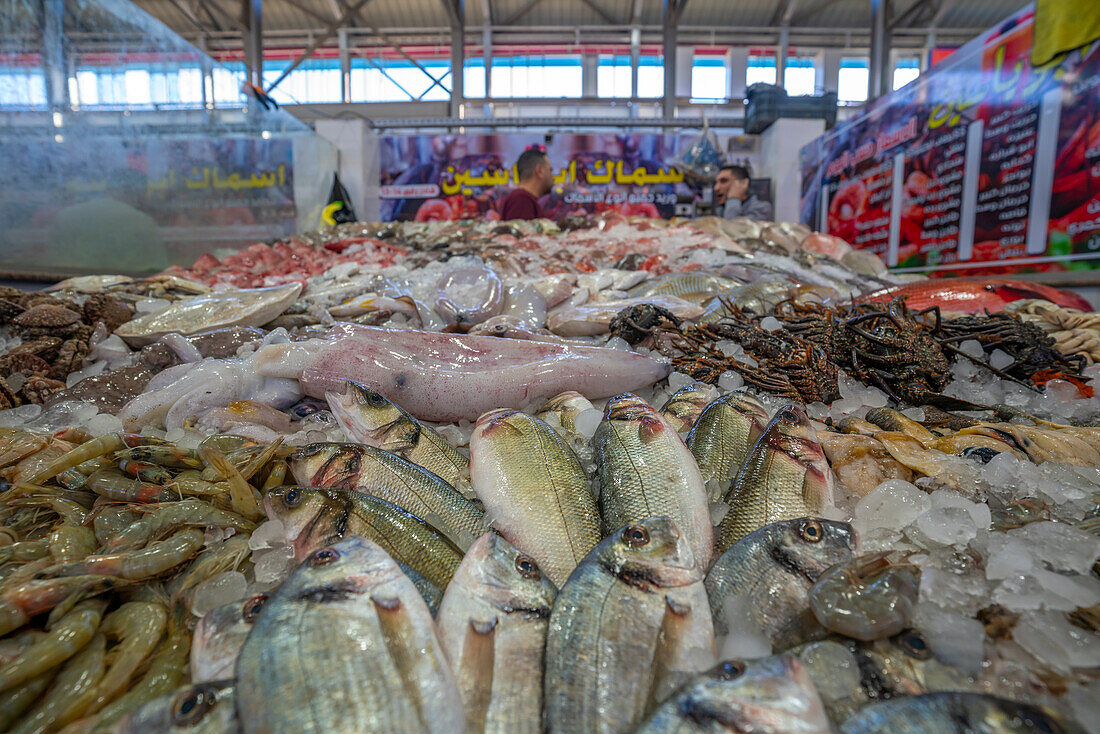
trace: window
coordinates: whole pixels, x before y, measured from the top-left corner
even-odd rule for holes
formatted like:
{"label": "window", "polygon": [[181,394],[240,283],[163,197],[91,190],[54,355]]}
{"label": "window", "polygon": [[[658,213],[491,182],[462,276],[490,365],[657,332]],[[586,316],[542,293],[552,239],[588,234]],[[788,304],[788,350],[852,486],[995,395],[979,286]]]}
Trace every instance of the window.
{"label": "window", "polygon": [[895,63],[893,73],[892,88],[896,90],[904,86],[915,79],[920,75],[919,60],[915,58],[907,58],[905,59],[898,59]]}
{"label": "window", "polygon": [[662,97],[664,93],[664,78],[663,59],[658,56],[643,56],[639,58],[638,81],[638,98],[655,98]]}
{"label": "window", "polygon": [[746,79],[747,86],[757,83],[776,84],[776,61],[773,55],[749,55]]}
{"label": "window", "polygon": [[601,98],[619,98],[631,96],[631,57],[627,55],[599,55],[597,65],[597,96]]}
{"label": "window", "polygon": [[485,65],[484,58],[474,58],[465,60],[463,70],[463,87],[464,97],[469,98],[484,98],[486,94]]}
{"label": "window", "polygon": [[869,59],[863,58],[843,57],[840,62],[838,85],[838,100],[842,102],[865,102],[868,96],[869,74]]}
{"label": "window", "polygon": [[693,61],[691,79],[691,97],[692,101],[708,102],[713,101],[723,101],[727,99],[728,89],[728,76],[729,72],[725,62],[725,57],[717,55],[707,55],[703,56],[694,56]]}
{"label": "window", "polygon": [[792,96],[813,95],[816,89],[816,70],[813,57],[793,57],[788,57],[784,75],[784,86],[788,94]]}
{"label": "window", "polygon": [[493,59],[490,77],[490,96],[494,98],[555,97],[580,97],[582,93],[582,65],[580,56],[513,56]]}
{"label": "window", "polygon": [[[351,79],[351,101],[380,102],[422,100],[449,100],[451,83],[449,60],[435,59],[425,59],[417,61],[427,72],[405,59],[360,58],[352,60]],[[472,71],[468,66],[464,70],[464,82],[483,77],[482,67]],[[432,77],[440,82],[435,83]]]}
{"label": "window", "polygon": [[[341,102],[339,61],[335,59],[312,59],[304,62],[292,70],[275,88],[270,95],[280,104],[325,103]],[[290,66],[292,62],[265,60],[263,74],[264,88],[270,87]]]}
{"label": "window", "polygon": [[238,106],[243,105],[244,99],[241,91],[241,87],[245,79],[245,66],[243,62],[227,62],[213,68],[212,74],[214,90],[213,94],[215,106]]}

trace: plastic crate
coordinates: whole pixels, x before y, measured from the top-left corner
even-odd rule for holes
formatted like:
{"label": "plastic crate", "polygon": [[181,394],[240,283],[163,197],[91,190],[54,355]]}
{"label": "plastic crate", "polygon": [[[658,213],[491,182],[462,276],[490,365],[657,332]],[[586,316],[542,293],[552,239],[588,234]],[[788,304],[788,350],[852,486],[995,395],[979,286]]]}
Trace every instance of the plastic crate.
{"label": "plastic crate", "polygon": [[791,97],[781,88],[769,85],[754,85],[747,90],[747,103],[745,119],[745,132],[751,134],[761,133],[779,118],[816,119],[825,119],[826,129],[835,126],[837,111],[837,94],[832,92],[817,96],[807,96]]}

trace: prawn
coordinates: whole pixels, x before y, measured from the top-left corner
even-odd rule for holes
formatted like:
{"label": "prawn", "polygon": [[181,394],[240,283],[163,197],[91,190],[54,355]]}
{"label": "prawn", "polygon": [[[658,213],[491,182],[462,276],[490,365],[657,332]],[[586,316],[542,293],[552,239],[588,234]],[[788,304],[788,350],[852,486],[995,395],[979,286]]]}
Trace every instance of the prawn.
{"label": "prawn", "polygon": [[272,463],[268,476],[263,485],[263,491],[265,492],[276,487],[283,485],[289,467],[284,459],[278,459]]}
{"label": "prawn", "polygon": [[896,564],[888,560],[888,553],[883,552],[858,557],[832,567],[821,575],[810,591],[809,598],[812,611],[818,622],[827,629],[859,640],[870,641],[895,635],[910,626],[919,590],[919,570],[911,564]]}
{"label": "prawn", "polygon": [[100,470],[91,475],[88,479],[87,485],[88,489],[101,496],[111,500],[126,502],[149,503],[164,502],[178,499],[178,495],[170,490],[158,485],[146,483],[126,476],[117,470]]}
{"label": "prawn", "polygon": [[0,594],[0,635],[4,635],[26,624],[33,616],[50,610],[59,604],[75,597],[78,601],[82,598],[98,594],[110,588],[115,580],[109,577],[98,575],[82,575],[62,578],[30,579],[18,584],[9,585]]}
{"label": "prawn", "polygon": [[247,536],[237,535],[227,539],[215,547],[206,550],[195,559],[184,573],[174,582],[178,587],[175,593],[180,594],[219,573],[237,569],[250,553]]}
{"label": "prawn", "polygon": [[128,459],[123,459],[118,462],[118,467],[121,472],[144,482],[163,485],[172,480],[172,474],[168,469],[155,464]]}
{"label": "prawn", "polygon": [[26,682],[56,667],[70,658],[91,641],[101,621],[107,602],[102,599],[91,599],[78,604],[55,624],[44,638],[29,647],[16,658],[0,669],[0,691],[6,691]]}
{"label": "prawn", "polygon": [[25,480],[28,484],[41,484],[66,470],[77,466],[88,460],[97,458],[125,447],[164,445],[168,443],[160,439],[141,435],[121,433],[111,433],[77,446],[43,467]]}
{"label": "prawn", "polygon": [[233,528],[239,531],[250,531],[255,528],[255,524],[233,513],[218,509],[208,503],[197,500],[185,500],[157,505],[146,505],[139,509],[142,517],[114,537],[105,546],[108,551],[115,552],[129,550],[143,546],[148,540],[166,530],[182,526]]}
{"label": "prawn", "polygon": [[93,529],[77,525],[63,523],[50,534],[49,541],[49,553],[56,563],[65,563],[79,559],[95,552],[98,545]]}
{"label": "prawn", "polygon": [[231,509],[235,512],[252,521],[264,516],[255,496],[253,489],[236,468],[226,458],[221,452],[212,447],[206,447],[201,449],[202,456],[213,468],[220,472],[226,479],[229,489]]}
{"label": "prawn", "polygon": [[135,551],[88,556],[81,561],[62,565],[54,569],[55,576],[69,576],[91,574],[105,575],[130,580],[140,580],[156,576],[191,558],[204,545],[204,533],[201,529],[189,528],[178,532],[164,540],[153,543],[146,547]]}
{"label": "prawn", "polygon": [[196,470],[183,470],[166,486],[177,491],[181,494],[188,495],[206,496],[219,495],[225,493],[225,488],[203,479],[202,473]]}
{"label": "prawn", "polygon": [[65,723],[61,717],[71,706],[93,688],[104,675],[106,656],[106,636],[99,632],[80,652],[64,664],[57,674],[45,695],[17,725],[10,730],[10,734],[35,734],[56,729]]}
{"label": "prawn", "polygon": [[115,452],[114,458],[119,461],[130,461],[142,464],[178,469],[201,469],[203,464],[197,452],[186,448],[163,444],[137,446]]}
{"label": "prawn", "polygon": [[106,507],[96,515],[93,521],[93,526],[96,538],[100,545],[106,545],[110,538],[122,532],[137,519],[137,514],[128,507]]}
{"label": "prawn", "polygon": [[0,468],[6,467],[34,454],[48,446],[49,440],[45,437],[20,431],[0,436]]}

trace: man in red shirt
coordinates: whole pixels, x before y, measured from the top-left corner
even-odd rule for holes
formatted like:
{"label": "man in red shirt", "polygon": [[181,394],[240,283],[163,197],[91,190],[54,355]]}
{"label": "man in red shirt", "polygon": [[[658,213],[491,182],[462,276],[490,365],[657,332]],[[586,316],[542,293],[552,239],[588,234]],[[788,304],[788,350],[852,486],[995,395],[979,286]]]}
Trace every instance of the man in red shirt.
{"label": "man in red shirt", "polygon": [[516,163],[516,174],[520,185],[507,195],[500,204],[501,220],[530,220],[544,217],[545,215],[538,203],[538,199],[550,192],[554,182],[553,170],[543,146],[530,146],[522,153]]}

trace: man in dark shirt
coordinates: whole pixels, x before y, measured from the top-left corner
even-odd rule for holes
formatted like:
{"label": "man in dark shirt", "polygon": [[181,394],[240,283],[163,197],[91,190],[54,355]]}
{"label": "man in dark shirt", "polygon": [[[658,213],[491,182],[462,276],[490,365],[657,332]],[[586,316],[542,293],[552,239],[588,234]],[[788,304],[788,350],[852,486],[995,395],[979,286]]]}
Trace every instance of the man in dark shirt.
{"label": "man in dark shirt", "polygon": [[528,220],[540,218],[545,216],[537,200],[550,192],[554,182],[553,170],[543,146],[532,146],[525,150],[519,157],[516,164],[516,174],[520,185],[507,195],[500,204],[501,220]]}
{"label": "man in dark shirt", "polygon": [[715,182],[714,189],[715,214],[728,219],[739,217],[747,217],[755,220],[770,221],[773,217],[773,210],[771,204],[749,193],[750,176],[746,167],[735,165],[727,165],[720,169]]}

